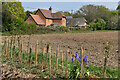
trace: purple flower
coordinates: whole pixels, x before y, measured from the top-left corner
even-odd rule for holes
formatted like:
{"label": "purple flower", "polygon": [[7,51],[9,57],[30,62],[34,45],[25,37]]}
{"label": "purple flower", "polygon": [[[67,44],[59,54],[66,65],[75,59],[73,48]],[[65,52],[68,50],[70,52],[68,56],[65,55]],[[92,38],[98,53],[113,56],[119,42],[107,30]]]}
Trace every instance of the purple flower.
{"label": "purple flower", "polygon": [[87,56],[84,56],[83,59],[84,62],[87,62],[88,61]]}
{"label": "purple flower", "polygon": [[78,56],[77,60],[78,59],[80,63],[81,61],[79,57]]}
{"label": "purple flower", "polygon": [[73,59],[72,57],[72,61],[73,63]]}
{"label": "purple flower", "polygon": [[79,63],[80,65],[82,64],[80,63]]}
{"label": "purple flower", "polygon": [[78,54],[78,52],[77,50],[75,58],[77,58]]}

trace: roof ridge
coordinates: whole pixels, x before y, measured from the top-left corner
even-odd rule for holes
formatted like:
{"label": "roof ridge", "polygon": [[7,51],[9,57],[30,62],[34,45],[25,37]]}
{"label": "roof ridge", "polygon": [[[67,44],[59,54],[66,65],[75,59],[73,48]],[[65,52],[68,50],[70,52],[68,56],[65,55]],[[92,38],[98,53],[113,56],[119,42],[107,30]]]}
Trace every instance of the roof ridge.
{"label": "roof ridge", "polygon": [[50,10],[44,9],[39,8],[37,9],[44,10],[48,11]]}

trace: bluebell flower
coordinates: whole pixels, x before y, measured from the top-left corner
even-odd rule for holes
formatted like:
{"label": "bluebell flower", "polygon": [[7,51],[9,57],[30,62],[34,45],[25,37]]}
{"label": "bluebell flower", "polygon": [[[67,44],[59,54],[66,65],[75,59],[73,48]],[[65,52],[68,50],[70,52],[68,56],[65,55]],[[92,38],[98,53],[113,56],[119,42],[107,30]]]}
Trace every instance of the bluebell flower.
{"label": "bluebell flower", "polygon": [[75,58],[77,58],[78,54],[78,52],[77,50]]}
{"label": "bluebell flower", "polygon": [[72,57],[72,61],[73,63],[73,59]]}
{"label": "bluebell flower", "polygon": [[78,59],[80,63],[81,61],[81,60],[78,56],[77,60]]}
{"label": "bluebell flower", "polygon": [[79,63],[80,65],[82,64],[80,63]]}

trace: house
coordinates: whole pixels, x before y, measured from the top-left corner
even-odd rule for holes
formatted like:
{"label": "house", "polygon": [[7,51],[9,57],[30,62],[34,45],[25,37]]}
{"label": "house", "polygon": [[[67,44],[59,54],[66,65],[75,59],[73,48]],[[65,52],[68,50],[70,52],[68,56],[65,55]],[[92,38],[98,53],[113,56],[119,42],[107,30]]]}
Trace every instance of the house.
{"label": "house", "polygon": [[69,25],[74,26],[72,27],[79,26],[80,27],[85,26],[85,28],[91,27],[87,24],[87,20],[83,18],[67,18],[67,25]]}
{"label": "house", "polygon": [[36,24],[42,26],[40,25],[48,26],[52,26],[50,25],[54,26],[52,25],[57,26],[66,26],[66,18],[63,14],[59,12],[60,13],[52,13],[52,9],[50,6],[49,10],[43,9],[38,8],[38,9],[35,14],[36,15],[30,14],[29,17],[24,21],[27,22],[35,22]]}

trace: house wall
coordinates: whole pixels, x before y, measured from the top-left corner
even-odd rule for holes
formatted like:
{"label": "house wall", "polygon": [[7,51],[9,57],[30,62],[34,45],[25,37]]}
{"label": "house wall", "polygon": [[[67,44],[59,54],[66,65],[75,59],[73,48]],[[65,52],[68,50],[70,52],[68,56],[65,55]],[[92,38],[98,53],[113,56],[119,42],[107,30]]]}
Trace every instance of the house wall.
{"label": "house wall", "polygon": [[36,15],[39,15],[41,19],[45,22],[46,22],[46,20],[42,13],[41,13],[39,9],[36,13]]}
{"label": "house wall", "polygon": [[60,20],[53,20],[54,23],[57,23],[62,24],[62,21]]}
{"label": "house wall", "polygon": [[46,23],[45,26],[47,26],[51,25],[53,21],[50,19],[46,19]]}
{"label": "house wall", "polygon": [[[25,22],[30,22],[30,23],[34,22],[35,23],[32,17],[30,15]],[[31,22],[30,20],[31,18]]]}
{"label": "house wall", "polygon": [[66,18],[62,18],[62,25],[65,26],[66,26]]}

